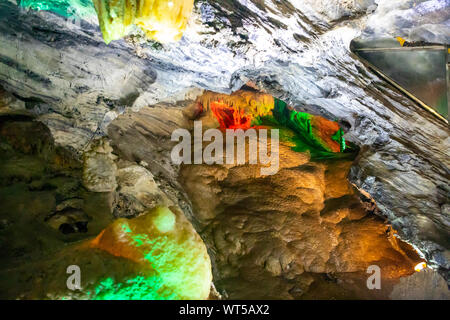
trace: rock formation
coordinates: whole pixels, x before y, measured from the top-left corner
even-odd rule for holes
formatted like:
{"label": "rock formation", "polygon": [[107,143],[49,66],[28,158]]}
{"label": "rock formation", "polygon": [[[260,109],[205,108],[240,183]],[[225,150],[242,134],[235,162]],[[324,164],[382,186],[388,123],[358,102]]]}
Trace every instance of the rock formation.
{"label": "rock formation", "polygon": [[[111,296],[94,290],[96,285],[116,289],[145,269],[149,277],[135,280],[136,289],[149,282],[153,272],[141,258],[151,249],[137,253],[125,246],[115,253],[105,243],[119,236],[117,227],[129,221],[132,232],[142,235],[138,221],[157,229],[152,214],[159,208],[170,208],[169,221],[175,218],[174,244],[185,233],[193,241],[182,243],[200,254],[199,270],[209,282],[212,271],[214,285],[225,298],[402,298],[409,297],[404,288],[420,282],[425,289],[442,276],[448,281],[450,268],[449,217],[449,124],[427,112],[372,72],[350,50],[350,43],[356,36],[366,40],[400,36],[407,40],[448,44],[448,0],[369,1],[313,0],[291,1],[196,1],[191,13],[178,17],[176,39],[185,30],[179,42],[160,43],[163,36],[136,15],[130,21],[126,10],[111,20],[113,9],[99,10],[107,1],[89,1],[26,1],[4,0],[0,2],[0,144],[1,246],[0,280],[5,298],[90,298]],[[318,159],[311,148],[297,149],[286,140],[280,142],[280,171],[274,176],[260,176],[258,167],[243,165],[174,165],[170,160],[172,130],[183,128],[191,131],[195,119],[202,119],[205,128],[229,127],[223,117],[223,105],[207,106],[212,96],[245,104],[247,97],[285,101],[292,115],[303,114],[309,119],[324,119],[311,126],[318,137],[317,123],[331,123],[319,143],[328,146],[327,153],[341,153],[347,145],[353,150],[339,159]],[[68,295],[65,288],[66,268],[81,252],[98,263],[86,270],[90,293]],[[207,298],[210,286],[205,282],[195,288],[186,283],[189,294],[170,293],[173,284],[166,284],[159,298]],[[377,264],[383,269],[383,291],[366,291],[367,266]],[[425,260],[432,270],[412,276],[415,263]],[[54,282],[45,283],[39,273],[46,268],[54,271]],[[111,30],[105,21],[123,26],[142,25],[147,33],[136,27]],[[20,277],[24,259],[35,267]],[[173,1],[174,7],[187,9],[191,1]],[[448,297],[448,293],[425,291],[428,297]],[[25,281],[31,274],[37,291],[30,290]],[[239,113],[239,125],[253,125]],[[128,298],[157,298],[146,293]],[[292,124],[287,126],[292,137],[298,134]],[[199,101],[211,110],[198,110]],[[154,289],[165,281],[157,278]],[[46,261],[45,257],[54,254],[57,258]],[[157,231],[156,242],[164,245]]]}

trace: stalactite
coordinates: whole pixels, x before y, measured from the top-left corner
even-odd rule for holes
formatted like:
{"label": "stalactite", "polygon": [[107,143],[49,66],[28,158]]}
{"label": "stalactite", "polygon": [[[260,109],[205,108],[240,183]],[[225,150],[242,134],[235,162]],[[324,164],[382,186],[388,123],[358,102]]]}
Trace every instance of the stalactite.
{"label": "stalactite", "polygon": [[281,131],[281,137],[292,141],[295,146],[295,150],[301,152],[308,150],[313,158],[330,158],[335,157],[346,150],[347,146],[343,136],[344,132],[335,121],[331,121],[319,116],[315,116],[307,113],[297,111],[289,106],[283,101],[275,98],[270,95],[251,91],[240,90],[229,95],[210,92],[206,92],[198,99],[197,103],[198,107],[197,114],[205,112],[211,111],[218,121],[221,129],[247,129],[260,126],[270,126],[279,128]]}
{"label": "stalactite", "polygon": [[108,43],[113,40],[120,39],[129,33],[135,25],[141,28],[149,38],[163,43],[180,40],[193,7],[193,0],[93,0],[105,42]]}

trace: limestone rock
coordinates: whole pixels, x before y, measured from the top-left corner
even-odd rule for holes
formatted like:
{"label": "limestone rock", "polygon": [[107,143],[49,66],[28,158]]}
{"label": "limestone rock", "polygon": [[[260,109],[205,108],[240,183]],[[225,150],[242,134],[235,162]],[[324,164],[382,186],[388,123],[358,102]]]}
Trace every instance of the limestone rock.
{"label": "limestone rock", "polygon": [[29,116],[8,114],[0,117],[0,196],[2,204],[0,211],[0,220],[2,224],[0,231],[1,246],[0,255],[2,270],[7,269],[16,263],[20,263],[32,258],[39,259],[60,249],[69,243],[94,236],[111,221],[112,205],[110,194],[90,192],[83,188],[81,178],[81,164],[70,152],[55,145],[50,131],[46,126]]}
{"label": "limestone rock", "polygon": [[[10,105],[4,113],[19,112],[31,114],[48,127],[56,147],[64,146],[67,154],[82,154],[90,141],[107,133],[119,157],[134,163],[146,162],[160,188],[174,204],[178,205],[200,231],[206,226],[204,239],[222,263],[218,272],[222,288],[229,288],[231,296],[254,296],[256,284],[266,283],[267,293],[280,293],[276,298],[301,298],[317,296],[321,289],[329,296],[345,297],[335,284],[340,281],[352,290],[365,284],[348,273],[332,274],[338,260],[342,270],[352,269],[345,247],[366,253],[370,243],[383,243],[380,253],[358,261],[358,271],[367,263],[382,258],[398,261],[401,275],[411,264],[397,249],[394,254],[382,234],[382,221],[372,222],[358,205],[358,194],[349,194],[350,186],[334,184],[333,180],[343,178],[342,171],[324,163],[309,163],[308,156],[302,156],[298,164],[281,168],[282,175],[262,181],[247,167],[210,167],[185,170],[185,186],[196,186],[196,176],[202,183],[188,196],[177,179],[179,169],[170,163],[170,134],[174,128],[187,127],[182,108],[195,99],[174,99],[193,87],[227,94],[252,81],[252,87],[286,101],[297,110],[339,121],[345,132],[345,139],[359,146],[361,150],[348,175],[352,183],[374,200],[379,214],[386,218],[401,236],[421,251],[431,265],[448,275],[450,264],[448,236],[448,191],[449,143],[448,125],[425,111],[366,68],[349,50],[351,40],[362,33],[364,37],[403,36],[408,39],[448,43],[448,1],[419,0],[348,1],[344,0],[260,1],[218,1],[196,0],[190,24],[179,43],[163,45],[139,40],[138,36],[104,45],[97,22],[81,16],[75,21],[49,11],[22,10],[12,1],[0,1],[0,85],[11,94],[0,103]],[[16,152],[9,142],[1,145],[6,160],[0,173],[5,184],[18,180],[25,185],[2,191],[10,196],[3,210],[4,239],[25,237],[9,252],[18,256],[36,246],[33,242],[34,233],[25,228],[16,230],[10,226],[37,223],[50,233],[56,231],[41,221],[62,201],[74,198],[66,183],[52,181],[57,191],[46,190],[42,158],[22,156],[11,162]],[[93,152],[86,185],[103,190],[115,190],[115,167],[108,154]],[[86,196],[90,217],[96,210],[96,196],[103,199],[101,213],[108,211],[112,192]],[[58,154],[54,165],[64,170],[77,162],[64,154]],[[362,235],[352,231],[349,225],[376,232],[357,245],[353,240]],[[249,219],[245,210],[250,205],[261,206],[264,215]],[[260,197],[272,193],[272,187],[289,189],[293,186],[298,189],[282,196]],[[23,212],[24,220],[18,225],[9,212]],[[269,234],[271,250],[257,246]],[[25,201],[36,204],[29,210],[16,204]],[[279,274],[278,261],[284,278],[273,280],[272,274]],[[319,244],[322,249],[316,258],[311,254]],[[126,108],[143,111],[131,115]],[[339,239],[345,239],[343,247],[338,248]],[[330,251],[335,253],[334,262],[330,262]],[[18,139],[13,145],[24,146]],[[189,198],[197,209],[192,211]]]}
{"label": "limestone rock", "polygon": [[[335,161],[313,162],[281,143],[280,148],[280,162],[284,166],[273,176],[257,176],[248,164],[238,166],[222,165],[186,165],[181,167],[180,178],[193,204],[193,214],[202,224],[202,237],[213,253],[211,257],[215,266],[215,285],[221,293],[232,299],[302,299],[326,297],[344,298],[363,297],[369,299],[388,298],[392,285],[401,277],[414,273],[414,265],[421,260],[411,247],[400,243],[383,221],[365,210],[355,191],[345,178],[352,162]],[[366,288],[366,268],[373,264],[379,265],[382,271],[383,290],[378,293]]]}
{"label": "limestone rock", "polygon": [[185,28],[193,6],[193,0],[174,0],[169,2],[162,0],[144,0],[143,2],[129,1],[109,2],[106,0],[95,0],[94,3],[98,16],[101,29],[106,43],[108,43],[112,40],[116,40],[127,35],[132,29],[133,24],[140,27],[145,33],[149,39],[153,39],[163,43],[180,39]]}
{"label": "limestone rock", "polygon": [[159,188],[154,179],[150,171],[139,165],[130,165],[117,170],[117,183],[119,187],[117,191],[118,193],[119,201],[116,205],[117,216],[135,216],[150,208],[153,208],[159,206],[169,206],[173,204]]}
{"label": "limestone rock", "polygon": [[450,294],[447,283],[436,271],[429,269],[425,269],[412,275],[401,279],[399,284],[395,285],[390,297],[391,299],[406,300],[450,300]]}
{"label": "limestone rock", "polygon": [[112,149],[106,139],[93,140],[89,147],[89,150],[84,153],[83,158],[83,184],[88,190],[96,192],[108,192],[115,191],[117,186],[116,179],[116,172],[117,168],[114,161],[114,157],[111,153]]}

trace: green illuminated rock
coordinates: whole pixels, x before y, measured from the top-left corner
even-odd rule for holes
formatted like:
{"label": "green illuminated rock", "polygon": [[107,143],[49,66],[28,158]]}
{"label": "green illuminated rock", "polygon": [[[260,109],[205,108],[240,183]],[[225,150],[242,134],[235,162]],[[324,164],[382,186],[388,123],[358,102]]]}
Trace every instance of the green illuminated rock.
{"label": "green illuminated rock", "polygon": [[119,282],[109,278],[102,280],[91,294],[96,299],[187,299],[204,299],[208,297],[212,278],[210,262],[203,242],[182,214],[176,214],[167,208],[160,207],[143,216],[130,220],[122,218],[117,220],[103,232],[92,242],[92,246],[107,252],[114,256],[124,258],[144,266],[141,274]]}
{"label": "green illuminated rock", "polygon": [[[212,280],[211,263],[204,244],[182,212],[164,207],[159,207],[139,217],[132,219],[121,218],[116,220],[105,229],[94,239],[69,246],[49,257],[29,264],[18,266],[10,277],[0,274],[0,286],[5,289],[1,296],[16,299],[81,299],[106,300],[208,299]],[[67,285],[71,283],[71,274],[66,271],[70,265],[78,266],[80,270],[80,290],[70,290]]]}
{"label": "green illuminated rock", "polygon": [[96,13],[93,2],[90,0],[20,0],[20,6],[24,8],[28,8],[34,10],[41,10],[50,11],[60,15],[68,18],[73,17],[84,19],[96,19]]}
{"label": "green illuminated rock", "polygon": [[280,129],[280,136],[282,140],[289,141],[294,144],[293,150],[300,152],[310,152],[312,159],[324,159],[344,157],[343,153],[347,148],[343,131],[336,122],[328,120],[319,116],[315,116],[304,112],[297,111],[290,107],[283,101],[275,98],[272,115],[263,116],[257,119],[254,124],[257,125],[264,124],[273,126]]}

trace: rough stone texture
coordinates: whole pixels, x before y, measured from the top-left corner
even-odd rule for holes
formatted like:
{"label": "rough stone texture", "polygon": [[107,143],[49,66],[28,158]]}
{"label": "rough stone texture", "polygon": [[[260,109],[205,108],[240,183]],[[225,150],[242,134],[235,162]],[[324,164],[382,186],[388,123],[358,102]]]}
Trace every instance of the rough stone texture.
{"label": "rough stone texture", "polygon": [[120,186],[118,193],[119,200],[116,206],[116,216],[135,216],[147,209],[159,206],[171,206],[173,204],[159,188],[155,181],[151,172],[141,166],[137,165],[131,163],[117,171],[117,179]]}
{"label": "rough stone texture", "polygon": [[[182,166],[180,184],[177,180],[178,168],[166,162],[173,144],[169,139],[171,130],[181,127],[192,129],[193,100],[182,103],[161,105],[142,109],[138,112],[121,115],[109,125],[109,133],[116,153],[122,158],[138,162],[145,161],[146,166],[156,173],[155,178],[167,194],[173,195],[200,233],[207,246],[212,260],[215,285],[224,298],[272,298],[276,299],[331,298],[388,298],[394,284],[398,282],[399,277],[412,274],[415,265],[420,259],[412,249],[394,237],[390,228],[372,214],[376,210],[367,198],[359,199],[358,193],[346,180],[351,161],[336,161],[320,163],[309,162],[309,155],[291,151],[289,147],[281,146],[280,172],[273,177],[262,177],[258,166],[214,166],[202,165]],[[368,291],[366,285],[366,269],[371,263],[382,266],[382,291]]]}
{"label": "rough stone texture", "polygon": [[399,284],[395,285],[390,297],[391,299],[406,300],[422,300],[426,299],[431,300],[450,300],[450,293],[446,281],[435,272],[429,268],[418,273],[415,273],[411,276],[400,279]]}
{"label": "rough stone texture", "polygon": [[103,121],[109,121],[111,109],[132,105],[135,99],[153,83],[156,77],[155,71],[141,59],[135,56],[131,48],[119,43],[108,46],[104,44],[97,26],[87,23],[75,24],[66,19],[44,11],[36,12],[20,9],[9,1],[1,1],[0,6],[0,18],[2,22],[0,28],[1,45],[0,58],[0,83],[8,90],[12,91],[26,102],[26,107],[42,117],[42,121],[49,124],[56,141],[71,146],[78,151],[83,148],[97,130],[101,130]]}
{"label": "rough stone texture", "polygon": [[[124,218],[115,220],[94,239],[67,246],[49,256],[24,262],[0,271],[0,282],[2,286],[0,297],[4,299],[156,299],[206,299],[209,295],[211,280],[211,272],[210,261],[204,244],[182,212],[162,208],[148,212],[140,217],[129,220]],[[76,265],[80,267],[81,275],[81,290],[69,290],[66,285],[68,277],[66,270],[69,265]]]}
{"label": "rough stone texture", "polygon": [[[108,134],[115,153],[123,161],[138,163],[152,174],[154,181],[165,195],[165,197],[156,196],[158,200],[175,204],[180,207],[198,230],[198,222],[193,215],[189,200],[182,187],[177,180],[179,168],[170,161],[170,153],[172,148],[176,143],[171,141],[171,133],[178,128],[192,128],[192,123],[185,115],[187,106],[191,106],[198,92],[186,93],[185,100],[177,104],[160,104],[150,107],[143,108],[138,112],[126,112],[113,121],[108,128]],[[153,188],[145,192],[153,194]],[[143,205],[139,201],[137,205]],[[138,191],[137,187],[132,189]]]}
{"label": "rough stone texture", "polygon": [[[211,250],[214,268],[215,284],[222,294],[231,299],[326,299],[361,298],[372,299],[387,298],[393,285],[401,277],[414,273],[414,266],[420,259],[411,248],[397,240],[389,227],[364,209],[355,191],[345,178],[351,165],[349,161],[310,162],[308,154],[300,154],[291,150],[288,146],[280,145],[280,171],[272,176],[260,176],[258,167],[246,165],[239,166],[227,165],[192,165],[182,166],[180,178],[193,204],[193,212],[202,224],[201,235]],[[377,265],[381,268],[382,290],[366,290],[366,268],[371,265]]]}
{"label": "rough stone texture", "polygon": [[[76,156],[61,147],[56,147],[49,129],[29,116],[8,114],[0,117],[0,196],[2,203],[0,210],[0,299],[206,299],[209,295],[212,275],[209,257],[204,244],[183,213],[161,190],[154,180],[152,174],[142,166],[122,160],[115,162],[111,147],[105,139],[94,140],[83,157],[91,159],[83,164],[78,161]],[[72,291],[67,288],[66,281],[69,276],[66,270],[71,264],[81,267],[81,291]],[[135,219],[113,219],[113,215]]]}
{"label": "rough stone texture", "polygon": [[376,12],[368,19],[366,28],[363,33],[363,38],[388,37],[395,37],[399,36],[412,41],[423,41],[431,43],[439,43],[450,44],[450,31],[448,27],[450,12],[450,0],[391,0],[389,1],[378,1],[378,6]]}
{"label": "rough stone texture", "polygon": [[13,264],[51,254],[69,243],[97,235],[112,219],[113,198],[111,193],[94,193],[82,187],[81,163],[65,150],[55,145],[49,129],[40,122],[32,121],[32,117],[16,116],[0,116],[0,196],[1,200],[0,217],[1,269],[6,270]]}
{"label": "rough stone texture", "polygon": [[[351,181],[372,196],[383,215],[387,217],[402,237],[420,249],[430,264],[446,272],[450,269],[448,195],[449,138],[447,125],[426,112],[374,75],[358,61],[348,48],[351,40],[371,25],[363,11],[372,12],[374,8],[370,1],[321,1],[319,5],[314,1],[263,1],[254,1],[198,1],[189,26],[182,40],[176,44],[161,46],[150,43],[140,43],[139,39],[114,42],[108,46],[103,44],[98,27],[90,23],[69,26],[64,19],[51,13],[22,12],[10,1],[0,2],[0,84],[23,99],[26,108],[47,124],[57,144],[70,146],[80,154],[95,133],[104,132],[107,124],[127,106],[140,107],[169,99],[192,86],[226,93],[239,88],[250,80],[259,88],[287,101],[297,109],[339,120],[346,131],[346,139],[360,145],[361,153],[350,174]],[[446,25],[442,19],[448,12],[448,1],[420,1],[422,8],[438,8],[433,4],[446,5],[443,9],[434,9],[421,20],[412,15],[405,21],[394,14],[390,23],[407,35],[435,41],[449,41],[439,25],[429,26],[429,20],[438,17],[437,24]],[[171,174],[170,165],[162,161],[152,161],[152,155],[136,143],[138,151],[131,147],[123,148],[130,157],[143,158],[160,172]],[[391,12],[411,8],[412,1],[377,1],[381,9],[374,14],[383,15],[388,7]],[[140,140],[150,133],[141,128],[133,128]],[[380,31],[380,35],[398,30]],[[133,141],[131,134],[126,143]]]}
{"label": "rough stone texture", "polygon": [[115,159],[111,153],[113,149],[109,146],[109,142],[105,139],[97,139],[92,141],[83,155],[83,184],[88,190],[96,192],[114,192],[117,186],[116,179],[116,175],[117,167],[114,161]]}

